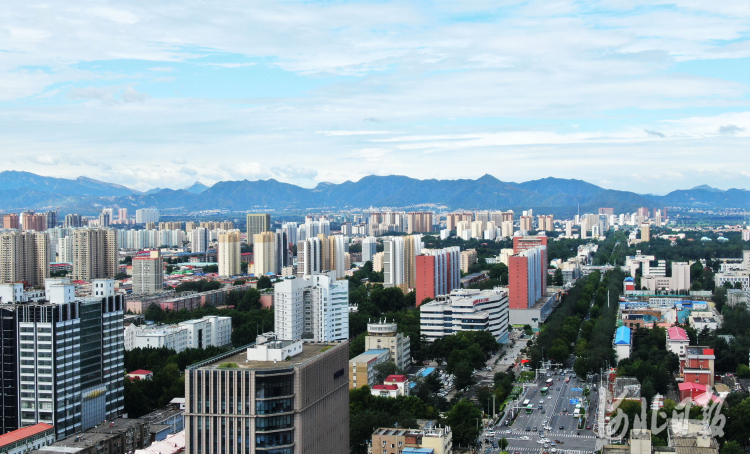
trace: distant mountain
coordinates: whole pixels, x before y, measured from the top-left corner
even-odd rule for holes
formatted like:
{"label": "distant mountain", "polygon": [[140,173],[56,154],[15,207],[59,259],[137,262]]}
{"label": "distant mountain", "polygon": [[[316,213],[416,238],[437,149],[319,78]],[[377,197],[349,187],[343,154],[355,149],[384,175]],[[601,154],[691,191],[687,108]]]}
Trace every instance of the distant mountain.
{"label": "distant mountain", "polygon": [[705,190],[713,192],[724,192],[723,190],[709,186],[704,184],[705,185],[700,185],[693,188],[691,189],[694,190]]}
{"label": "distant mountain", "polygon": [[504,182],[488,174],[477,179],[441,180],[420,180],[402,176],[367,176],[355,182],[347,181],[340,184],[320,183],[315,188],[309,189],[271,179],[252,181],[221,181],[209,187],[199,182],[180,190],[156,188],[144,193],[121,186],[82,177],[74,180],[38,176],[29,172],[0,172],[0,209],[10,210],[59,208],[64,212],[96,213],[106,206],[134,209],[155,206],[166,212],[179,212],[218,209],[238,211],[264,209],[272,209],[277,211],[381,207],[416,209],[418,205],[434,204],[446,206],[449,210],[502,209],[527,210],[566,216],[579,212],[595,212],[600,207],[612,207],[617,212],[631,212],[642,206],[651,207],[674,206],[712,208],[750,208],[750,192],[742,189],[718,190],[704,185],[687,190],[674,191],[664,196],[638,194],[626,191],[609,190],[584,181],[572,179],[546,178],[520,183]]}
{"label": "distant mountain", "polygon": [[209,187],[198,181],[197,180],[194,184],[184,189],[187,191],[195,194],[199,194],[209,188]]}

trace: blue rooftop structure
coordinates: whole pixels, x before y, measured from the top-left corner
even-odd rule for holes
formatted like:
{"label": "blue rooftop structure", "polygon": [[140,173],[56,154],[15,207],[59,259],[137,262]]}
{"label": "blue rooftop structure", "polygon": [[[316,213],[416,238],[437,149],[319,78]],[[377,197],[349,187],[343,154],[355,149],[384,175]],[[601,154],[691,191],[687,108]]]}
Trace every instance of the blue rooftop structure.
{"label": "blue rooftop structure", "polygon": [[417,374],[418,377],[426,377],[435,371],[435,368],[433,367],[430,367],[426,368]]}
{"label": "blue rooftop structure", "polygon": [[616,330],[615,339],[615,345],[627,345],[631,344],[631,329],[625,326],[621,326]]}
{"label": "blue rooftop structure", "polygon": [[632,277],[628,277],[624,279],[624,282],[634,282],[634,279]]}
{"label": "blue rooftop structure", "polygon": [[374,354],[378,355],[384,353],[389,353],[389,350],[387,349],[372,349],[364,352],[364,354]]}
{"label": "blue rooftop structure", "polygon": [[411,447],[407,447],[403,449],[402,453],[405,454],[433,454],[435,449],[431,448],[421,448]]}

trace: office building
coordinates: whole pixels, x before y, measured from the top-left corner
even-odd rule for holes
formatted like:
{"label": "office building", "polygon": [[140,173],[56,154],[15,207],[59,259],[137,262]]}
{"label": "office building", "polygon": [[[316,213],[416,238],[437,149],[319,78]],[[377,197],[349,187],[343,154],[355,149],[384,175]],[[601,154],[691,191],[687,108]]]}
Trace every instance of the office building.
{"label": "office building", "polygon": [[379,428],[372,434],[372,452],[379,454],[452,454],[452,432],[450,426],[439,426],[437,421],[428,421],[424,424],[420,424],[420,429],[388,428]]}
{"label": "office building", "polygon": [[258,277],[269,273],[273,274],[277,274],[276,259],[276,234],[268,231],[253,235],[253,242],[254,274]]}
{"label": "office building", "polygon": [[34,211],[27,211],[22,213],[21,214],[21,222],[23,230],[27,231],[31,231],[42,232],[46,230],[46,222],[45,218],[43,214],[35,214]]}
{"label": "office building", "polygon": [[347,342],[333,344],[285,340],[269,335],[260,336],[254,347],[230,351],[214,362],[204,362],[188,367],[185,374],[186,397],[185,427],[186,441],[185,454],[216,454],[229,453],[240,454],[263,453],[285,454],[304,453],[347,454],[349,450],[349,433],[348,378],[346,372],[349,348]]}
{"label": "office building", "polygon": [[0,234],[0,283],[12,283],[23,282],[30,286],[42,285],[49,276],[49,239],[46,233],[30,231],[11,231]]}
{"label": "office building", "polygon": [[537,246],[520,251],[509,258],[509,285],[508,289],[509,293],[511,309],[528,309],[535,305],[537,301],[545,295],[546,291],[547,266],[546,251],[546,245],[544,246]]}
{"label": "office building", "polygon": [[411,234],[416,233],[430,233],[433,229],[433,212],[411,212],[406,214],[407,220],[407,233]]}
{"label": "office building", "polygon": [[389,359],[392,362],[402,371],[407,371],[411,364],[410,337],[398,332],[397,326],[395,322],[389,322],[382,320],[367,324],[367,335],[365,339],[365,351],[386,349],[388,351]]}
{"label": "office building", "polygon": [[163,291],[164,275],[163,259],[158,249],[140,253],[133,258],[132,265],[132,291],[134,294],[147,293],[155,293]]}
{"label": "office building", "polygon": [[[94,296],[76,300],[73,285],[57,279],[58,283],[48,281],[45,288],[50,302],[11,304],[3,304],[0,310],[3,349],[2,376],[2,414],[4,431],[39,423],[54,425],[58,440],[120,416],[124,410],[122,378],[124,374],[123,311],[124,295],[115,295],[113,281],[94,280]],[[10,358],[6,353],[9,345],[17,345]]]}
{"label": "office building", "polygon": [[20,229],[20,219],[18,214],[14,213],[11,213],[3,215],[3,229]]}
{"label": "office building", "polygon": [[250,213],[246,215],[247,235],[247,240],[249,244],[253,244],[255,240],[255,236],[264,232],[268,232],[271,230],[270,221],[270,214],[266,213]]}
{"label": "office building", "polygon": [[158,223],[160,216],[159,210],[156,208],[145,208],[141,209],[136,209],[136,224]]}
{"label": "office building", "polygon": [[362,261],[364,262],[373,261],[374,256],[377,252],[377,241],[375,237],[367,236],[362,241]]}
{"label": "office building", "polygon": [[80,214],[67,214],[64,219],[63,227],[68,228],[78,228],[83,226],[82,218]]}
{"label": "office building", "polygon": [[477,262],[477,253],[475,249],[471,249],[460,252],[460,270],[465,273],[469,273],[469,268]]}
{"label": "office building", "polygon": [[71,277],[76,280],[90,281],[94,279],[105,278],[112,278],[117,274],[118,266],[118,250],[117,231],[109,229],[91,229],[87,228],[73,231],[73,271]]}
{"label": "office building", "polygon": [[286,279],[274,285],[274,331],[281,339],[312,339],[319,342],[347,340],[349,336],[349,313],[348,280],[336,280],[332,271],[327,274],[317,274],[291,279]]}
{"label": "office building", "polygon": [[57,211],[47,211],[43,214],[45,221],[45,230],[54,228],[58,227],[58,215]]}
{"label": "office building", "polygon": [[436,300],[420,305],[420,319],[421,333],[427,342],[463,331],[485,330],[490,332],[497,341],[503,343],[507,342],[509,322],[509,305],[508,292],[500,287],[492,290],[456,289],[447,295],[439,295]]}
{"label": "office building", "polygon": [[275,274],[281,274],[281,270],[292,265],[293,261],[293,252],[286,232],[278,228],[275,234],[275,245],[276,253]]}
{"label": "office building", "polygon": [[235,276],[241,274],[241,256],[240,233],[239,229],[228,232],[219,234],[218,245],[218,271],[220,276]]}
{"label": "office building", "polygon": [[437,295],[444,295],[450,293],[452,290],[460,287],[460,273],[461,253],[459,247],[455,246],[442,249],[423,249],[422,254],[416,258],[417,265],[416,286],[416,304],[419,306],[426,298],[430,298],[434,299]]}
{"label": "office building", "polygon": [[372,387],[377,384],[375,379],[376,371],[376,365],[389,361],[389,353],[386,348],[367,350],[361,354],[349,360],[349,389],[355,389],[366,386]]}

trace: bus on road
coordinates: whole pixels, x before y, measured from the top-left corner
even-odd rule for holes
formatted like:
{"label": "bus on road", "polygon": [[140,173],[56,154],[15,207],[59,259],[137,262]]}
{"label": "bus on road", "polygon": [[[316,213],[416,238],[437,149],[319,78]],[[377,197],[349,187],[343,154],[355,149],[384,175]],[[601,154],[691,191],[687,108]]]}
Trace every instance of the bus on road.
{"label": "bus on road", "polygon": [[540,393],[541,391],[541,395],[546,395],[549,389],[550,388],[544,387],[542,389],[541,387]]}
{"label": "bus on road", "polygon": [[527,399],[523,401],[522,405],[524,406],[528,406],[530,404],[530,400],[528,399]]}
{"label": "bus on road", "polygon": [[554,383],[554,380],[551,378],[545,382],[545,385],[548,387],[552,387]]}
{"label": "bus on road", "polygon": [[530,404],[526,406],[526,412],[528,413],[532,413],[534,408],[533,409],[533,404]]}

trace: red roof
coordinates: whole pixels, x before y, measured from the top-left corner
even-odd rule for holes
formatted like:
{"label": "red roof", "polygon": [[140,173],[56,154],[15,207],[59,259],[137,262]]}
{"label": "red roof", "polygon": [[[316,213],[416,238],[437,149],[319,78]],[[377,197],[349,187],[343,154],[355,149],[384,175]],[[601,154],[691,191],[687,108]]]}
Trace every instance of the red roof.
{"label": "red roof", "polygon": [[398,386],[396,385],[374,385],[372,389],[379,390],[398,390]]}
{"label": "red roof", "polygon": [[703,351],[703,355],[714,355],[714,349],[704,349]]}
{"label": "red roof", "polygon": [[697,390],[706,392],[706,385],[695,383],[689,382],[685,382],[683,383],[678,383],[678,387],[680,391]]}
{"label": "red roof", "polygon": [[153,372],[146,370],[141,369],[130,372],[128,375],[144,375],[153,374]]}
{"label": "red roof", "polygon": [[683,328],[679,327],[672,327],[668,329],[668,336],[670,340],[689,340],[689,339],[686,332]]}
{"label": "red roof", "polygon": [[8,445],[16,442],[54,428],[52,425],[41,423],[39,423],[32,426],[25,427],[0,435],[0,447]]}
{"label": "red roof", "polygon": [[397,382],[401,383],[406,382],[407,379],[405,375],[389,375],[385,380],[386,383],[393,382]]}

